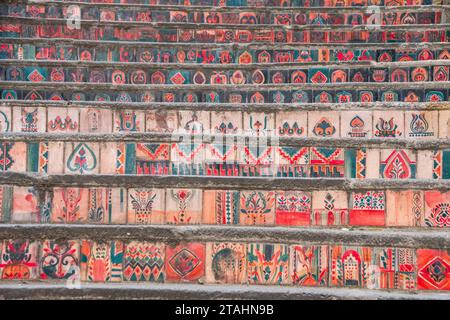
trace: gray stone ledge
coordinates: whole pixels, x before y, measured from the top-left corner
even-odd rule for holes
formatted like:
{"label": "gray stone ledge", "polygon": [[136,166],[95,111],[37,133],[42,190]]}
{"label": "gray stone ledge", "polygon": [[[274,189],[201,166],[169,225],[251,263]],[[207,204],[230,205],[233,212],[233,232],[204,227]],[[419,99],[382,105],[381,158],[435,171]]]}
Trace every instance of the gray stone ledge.
{"label": "gray stone ledge", "polygon": [[69,288],[65,283],[42,283],[21,282],[17,283],[0,283],[0,299],[36,299],[40,300],[55,299],[112,299],[117,300],[126,299],[130,300],[151,299],[165,300],[169,299],[190,300],[202,299],[207,300],[222,300],[226,299],[235,300],[245,299],[256,300],[450,300],[450,294],[443,292],[409,292],[394,290],[377,290],[345,288],[293,287],[285,286],[229,285],[174,284],[144,283],[82,283],[79,288]]}
{"label": "gray stone ledge", "polygon": [[2,43],[25,44],[29,44],[40,45],[44,44],[65,45],[76,45],[90,47],[122,46],[142,48],[194,48],[197,50],[207,50],[219,48],[236,49],[279,50],[303,50],[320,48],[335,49],[380,49],[384,50],[391,49],[413,49],[418,50],[427,48],[431,50],[448,48],[448,42],[432,42],[410,43],[347,43],[343,44],[317,43],[312,44],[310,43],[279,44],[257,43],[210,43],[156,42],[112,40],[85,40],[61,38],[15,38],[1,38]]}
{"label": "gray stone ledge", "polygon": [[94,225],[72,224],[0,224],[0,239],[24,239],[42,241],[47,239],[56,240],[78,240],[87,239],[97,241],[110,241],[114,240],[127,241],[160,241],[172,245],[176,245],[182,242],[220,242],[267,243],[358,246],[381,247],[395,247],[419,249],[423,248],[450,249],[450,232],[446,230],[438,230],[430,228],[377,228],[373,227],[355,228],[338,228],[307,226],[309,227],[247,226],[205,225]]}
{"label": "gray stone ledge", "polygon": [[100,187],[113,187],[132,188],[143,187],[166,188],[197,188],[205,190],[213,189],[250,190],[301,190],[305,191],[320,190],[333,190],[337,189],[347,191],[388,190],[434,190],[445,191],[450,190],[450,179],[432,179],[361,179],[329,178],[290,178],[268,177],[240,177],[196,176],[158,176],[125,174],[121,175],[105,174],[82,175],[60,174],[45,175],[31,172],[0,172],[0,185],[33,186],[40,188],[62,187],[66,186],[91,188]]}

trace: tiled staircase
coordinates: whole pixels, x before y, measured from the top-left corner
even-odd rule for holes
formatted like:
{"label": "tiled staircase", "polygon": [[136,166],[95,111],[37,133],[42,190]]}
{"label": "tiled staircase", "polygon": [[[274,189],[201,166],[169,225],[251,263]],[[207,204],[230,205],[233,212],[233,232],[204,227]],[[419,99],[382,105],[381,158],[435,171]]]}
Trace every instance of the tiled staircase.
{"label": "tiled staircase", "polygon": [[446,0],[126,0],[46,1],[2,1],[0,8],[0,298],[163,298],[372,299],[449,299],[450,285],[450,44],[450,3]]}

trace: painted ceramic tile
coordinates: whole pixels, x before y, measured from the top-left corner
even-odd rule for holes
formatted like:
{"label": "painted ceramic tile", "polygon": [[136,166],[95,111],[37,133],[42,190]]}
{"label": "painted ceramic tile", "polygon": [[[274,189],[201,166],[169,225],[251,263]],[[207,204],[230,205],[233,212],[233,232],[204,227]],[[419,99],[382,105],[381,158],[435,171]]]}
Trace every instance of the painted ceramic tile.
{"label": "painted ceramic tile", "polygon": [[174,246],[166,245],[166,253],[165,262],[166,278],[167,282],[192,282],[201,280],[205,274],[205,257],[206,249],[205,244],[199,243],[186,243]]}
{"label": "painted ceramic tile", "polygon": [[275,244],[268,244],[252,243],[247,245],[247,275],[249,284],[273,284],[271,285],[280,284],[287,284],[289,281],[289,270],[288,266],[289,260],[289,248],[287,245]]}
{"label": "painted ceramic tile", "polygon": [[203,190],[203,224],[239,224],[239,217],[240,209],[239,211],[240,201],[240,191],[224,190]]}
{"label": "painted ceramic tile", "polygon": [[183,133],[195,134],[208,133],[210,132],[210,113],[206,111],[179,111],[178,116],[179,114],[179,128],[178,132]]}
{"label": "painted ceramic tile", "polygon": [[2,142],[0,145],[0,171],[25,172],[27,167],[27,144],[23,142],[16,142],[10,143],[6,142]]}
{"label": "painted ceramic tile", "polygon": [[194,141],[191,143],[175,143],[171,145],[171,154],[170,158],[172,163],[171,171],[172,169],[172,175],[203,175],[204,171],[204,162],[206,145],[203,143]]}
{"label": "painted ceramic tile", "polygon": [[433,179],[434,163],[434,155],[435,157],[434,151],[428,150],[417,150],[417,164],[416,168],[417,172],[416,178],[419,179]]}
{"label": "painted ceramic tile", "polygon": [[240,225],[275,225],[275,191],[241,191],[240,196],[240,217],[239,221]]}
{"label": "painted ceramic tile", "polygon": [[210,143],[205,145],[205,175],[224,176],[235,176],[239,175],[239,170],[238,157],[239,155],[238,146],[231,136],[231,138],[224,135],[222,136],[218,136],[214,141],[214,143]]}
{"label": "painted ceramic tile", "polygon": [[275,128],[275,119],[273,113],[260,113],[254,112],[250,113],[244,112],[243,115],[243,131],[245,135],[258,136],[268,136],[272,135]]}
{"label": "painted ceramic tile", "polygon": [[239,112],[234,112],[228,111],[230,112],[213,111],[211,114],[211,134],[242,134],[242,114]]}
{"label": "painted ceramic tile", "polygon": [[449,149],[445,149],[443,150],[437,150],[433,152],[433,159],[432,157],[433,162],[432,177],[434,179],[450,179],[450,151]]}
{"label": "painted ceramic tile", "polygon": [[54,132],[61,132],[74,133],[79,131],[79,110],[76,108],[68,108],[49,107],[47,110],[47,132],[51,133]]}
{"label": "painted ceramic tile", "polygon": [[12,112],[10,107],[0,107],[0,132],[11,132],[13,128]]}
{"label": "painted ceramic tile", "polygon": [[115,173],[116,165],[117,143],[115,142],[100,142],[99,145],[99,154],[101,155],[99,160],[99,170],[101,174],[113,174]]}
{"label": "painted ceramic tile", "polygon": [[305,225],[310,225],[311,213],[311,194],[306,192],[298,191],[277,191],[276,194],[276,225],[294,226]]}
{"label": "painted ceramic tile", "polygon": [[114,132],[143,132],[145,127],[145,116],[143,111],[135,110],[119,110],[114,112]]}
{"label": "painted ceramic tile", "polygon": [[160,243],[140,242],[134,241],[127,244],[125,248],[123,263],[123,281],[134,281],[138,282],[142,281],[159,282],[164,282],[165,278],[165,248],[164,244]]}
{"label": "painted ceramic tile", "polygon": [[140,175],[168,175],[170,168],[170,144],[138,143],[136,145],[136,173]]}
{"label": "painted ceramic tile", "polygon": [[368,247],[357,247],[333,246],[331,249],[331,267],[330,284],[331,286],[348,287],[359,287],[366,288],[369,280],[371,269],[373,269],[372,262],[372,249]]}
{"label": "painted ceramic tile", "polygon": [[305,137],[307,133],[307,127],[308,121],[307,123],[308,116],[307,112],[300,112],[294,111],[292,112],[277,112],[276,117],[276,134],[281,137]]}
{"label": "painted ceramic tile", "polygon": [[135,189],[128,189],[128,205],[127,224],[164,224],[165,220],[165,189],[159,189],[133,188]]}
{"label": "painted ceramic tile", "polygon": [[238,243],[225,242],[223,243],[206,243],[206,269],[205,274],[207,283],[232,284],[241,284],[246,283],[247,279],[246,268],[246,244]]}
{"label": "painted ceramic tile", "polygon": [[415,152],[410,150],[390,149],[382,149],[380,153],[380,178],[389,179],[414,179],[416,176],[416,156]]}
{"label": "painted ceramic tile", "polygon": [[343,225],[347,224],[348,214],[348,208],[347,193],[344,191],[340,191],[331,190],[327,191],[314,191],[312,195],[312,207],[313,211],[312,222],[313,225]]}
{"label": "painted ceramic tile", "polygon": [[345,176],[345,154],[344,149],[340,148],[310,147],[310,177],[320,177],[339,178]]}
{"label": "painted ceramic tile", "polygon": [[386,225],[399,227],[406,226],[423,226],[424,208],[423,192],[418,190],[410,190],[402,191],[386,190]]}
{"label": "painted ceramic tile", "polygon": [[13,132],[46,132],[46,112],[45,108],[33,107],[13,107]]}
{"label": "painted ceramic tile", "polygon": [[310,161],[310,153],[308,147],[299,147],[281,146],[275,148],[275,163],[277,170],[277,177],[309,177]]}
{"label": "painted ceramic tile", "polygon": [[417,285],[419,290],[450,290],[450,256],[448,251],[431,249],[419,249],[417,252]]}
{"label": "painted ceramic tile", "polygon": [[152,110],[146,111],[146,132],[168,133],[172,133],[178,129],[178,115],[176,111],[165,110],[161,109],[162,110]]}
{"label": "painted ceramic tile", "polygon": [[122,281],[122,273],[123,243],[119,241],[103,242],[96,242],[88,240],[83,240],[81,246],[81,259],[80,263],[81,271],[81,281],[98,282],[118,282]]}
{"label": "painted ceramic tile", "polygon": [[380,178],[380,150],[378,149],[366,149],[366,178],[369,179],[376,179]]}
{"label": "painted ceramic tile", "polygon": [[424,199],[425,205],[424,218],[425,216],[424,222],[426,226],[431,227],[450,227],[450,192],[428,191],[424,191]]}
{"label": "painted ceramic tile", "polygon": [[270,145],[266,139],[260,140],[256,138],[251,138],[242,145],[241,145],[239,149],[239,165],[240,175],[245,176],[274,176],[275,147]]}
{"label": "painted ceramic tile", "polygon": [[349,213],[349,224],[357,226],[385,226],[385,207],[386,203],[384,191],[368,191],[361,193],[352,193],[351,198],[352,207]]}
{"label": "painted ceramic tile", "polygon": [[0,260],[0,278],[4,280],[27,280],[36,279],[38,272],[38,243],[25,240],[6,240],[0,243],[2,246]]}
{"label": "painted ceramic tile", "polygon": [[316,246],[290,245],[290,258],[289,262],[290,272],[290,276],[294,285],[303,286],[327,286],[328,282],[328,246]]}
{"label": "painted ceramic tile", "polygon": [[166,196],[166,223],[171,224],[197,224],[201,223],[202,217],[202,190],[198,189],[167,189]]}
{"label": "painted ceramic tile", "polygon": [[450,110],[442,110],[440,111],[439,112],[439,138],[450,138]]}
{"label": "painted ceramic tile", "polygon": [[[126,222],[126,189],[113,188],[115,189],[107,188],[91,188],[87,190],[88,196],[88,207],[87,222],[93,224],[122,224]],[[85,202],[83,198],[79,202]]]}
{"label": "painted ceramic tile", "polygon": [[89,132],[94,133],[112,133],[112,123],[113,123],[111,110],[106,109],[86,108],[80,108],[80,120],[79,124],[80,128],[80,132],[87,133]]}
{"label": "painted ceramic tile", "polygon": [[339,118],[340,120],[339,112],[334,111],[330,111],[325,114],[322,112],[311,111],[313,112],[308,112],[308,137],[340,137],[340,127]]}
{"label": "painted ceramic tile", "polygon": [[400,248],[373,248],[373,271],[376,271],[370,275],[370,279],[368,283],[368,288],[381,289],[390,289],[413,290],[416,286],[416,278],[415,274],[416,270],[416,258],[414,249]]}
{"label": "painted ceramic tile", "polygon": [[344,151],[344,155],[345,177],[348,178],[365,179],[367,174],[367,148],[355,149],[346,148]]}
{"label": "painted ceramic tile", "polygon": [[399,137],[403,138],[405,136],[404,131],[404,116],[403,111],[373,111],[373,131],[374,137],[387,138],[394,138]]}
{"label": "painted ceramic tile", "polygon": [[47,158],[47,173],[50,174],[60,174],[64,173],[65,164],[64,162],[64,158],[62,155],[65,145],[65,143],[60,141],[50,141],[47,145],[47,151],[48,149]]}
{"label": "painted ceramic tile", "polygon": [[341,111],[341,137],[362,138],[372,138],[372,112],[368,111]]}
{"label": "painted ceramic tile", "polygon": [[407,138],[420,139],[432,139],[438,137],[438,111],[405,111],[405,135]]}
{"label": "painted ceramic tile", "polygon": [[27,223],[40,222],[40,214],[38,190],[32,187],[20,187],[14,186],[13,195],[13,199],[11,217],[11,223]]}
{"label": "painted ceramic tile", "polygon": [[55,188],[53,192],[52,210],[51,219],[52,223],[83,223],[88,221],[89,209],[89,189],[83,188]]}
{"label": "painted ceramic tile", "polygon": [[41,243],[40,260],[40,279],[65,280],[75,280],[80,279],[80,247],[78,242],[73,240],[56,242],[51,240],[46,240]]}
{"label": "painted ceramic tile", "polygon": [[99,173],[100,161],[99,162],[100,148],[99,143],[87,143],[81,142],[75,143],[69,142],[65,144],[65,173],[70,174],[90,174]]}
{"label": "painted ceramic tile", "polygon": [[11,186],[0,186],[0,222],[9,222],[12,208],[13,196],[13,187]]}

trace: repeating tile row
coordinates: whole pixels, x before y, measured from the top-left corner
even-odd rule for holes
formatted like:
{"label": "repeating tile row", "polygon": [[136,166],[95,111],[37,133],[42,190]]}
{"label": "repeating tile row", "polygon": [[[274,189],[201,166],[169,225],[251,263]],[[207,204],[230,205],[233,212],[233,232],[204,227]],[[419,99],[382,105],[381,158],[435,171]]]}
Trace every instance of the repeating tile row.
{"label": "repeating tile row", "polygon": [[34,38],[45,39],[50,38],[121,41],[137,41],[167,43],[218,43],[291,44],[328,43],[332,44],[347,43],[410,43],[433,42],[448,42],[447,34],[444,28],[437,25],[431,26],[426,30],[385,30],[391,26],[385,26],[371,30],[354,30],[350,31],[334,30],[276,30],[272,28],[250,29],[242,25],[242,29],[212,29],[213,24],[209,25],[205,24],[196,28],[175,27],[159,28],[148,26],[131,27],[127,26],[100,26],[81,24],[79,29],[67,24],[66,20],[62,19],[58,21],[47,22],[35,21],[31,24],[24,22],[11,22],[0,25],[0,38]]}
{"label": "repeating tile row", "polygon": [[[67,84],[55,82],[48,82],[55,89],[29,89],[35,85],[28,82],[14,82],[14,84],[4,88],[0,87],[1,99],[6,100],[17,100],[86,101],[147,102],[228,103],[238,104],[243,103],[338,103],[359,102],[363,103],[378,102],[393,102],[397,101],[414,102],[435,102],[446,101],[450,98],[450,94],[445,82],[433,83],[424,82],[420,84],[433,88],[427,89],[418,89],[410,88],[414,83],[400,83],[401,89],[389,88],[389,85],[399,85],[394,83],[386,83],[387,89],[363,89],[357,87],[368,84],[362,83],[337,83],[328,85],[344,85],[351,86],[351,89],[336,89],[330,86],[330,89],[326,89],[317,84],[314,90],[307,89],[303,90],[290,85],[282,85],[284,89],[274,90],[261,88],[255,89],[242,88],[242,86],[228,85],[215,85],[217,89],[194,88],[189,90],[171,89],[169,85],[164,85],[160,88],[135,90],[129,85],[119,85],[91,83],[90,86],[74,83]],[[111,89],[95,88],[96,85],[112,86]],[[70,85],[75,88],[69,89]],[[306,84],[312,86],[316,84]]]}
{"label": "repeating tile row", "polygon": [[75,133],[152,132],[156,133],[220,135],[233,134],[248,136],[309,137],[389,138],[424,139],[450,138],[450,110],[420,111],[416,110],[406,111],[397,110],[379,111],[354,110],[344,111],[298,111],[274,112],[207,111],[143,110],[130,110],[122,109],[114,110],[91,107],[31,107],[16,106],[12,105],[0,107],[0,132],[24,132]]}
{"label": "repeating tile row", "polygon": [[232,143],[215,144],[191,143],[169,144],[165,143],[65,142],[43,142],[39,143],[11,142],[0,143],[0,171],[21,172],[37,172],[43,174],[73,174],[77,175],[94,174],[142,175],[207,176],[276,177],[286,177],[300,180],[306,177],[316,178],[399,179],[450,179],[450,150],[426,150],[353,148],[297,147],[267,146],[250,141],[242,144]]}
{"label": "repeating tile row", "polygon": [[174,245],[157,242],[132,242],[110,241],[97,242],[90,240],[76,240],[60,241],[46,240],[39,242],[24,240],[4,240],[1,247],[0,273],[2,280],[52,280],[64,281],[71,286],[87,282],[146,282],[244,284],[309,286],[326,287],[355,287],[371,289],[395,289],[411,291],[422,290],[450,290],[450,257],[447,251],[426,248],[414,249],[391,247],[373,247],[336,245],[249,243],[223,242],[184,242]]}
{"label": "repeating tile row", "polygon": [[[133,5],[137,3],[139,4],[156,5],[174,5],[182,7],[186,6],[190,7],[191,6],[237,7],[280,7],[287,8],[292,7],[296,8],[307,7],[354,7],[359,8],[362,6],[368,6],[372,5],[392,7],[393,6],[414,6],[423,5],[442,4],[442,0],[371,0],[225,0],[190,0],[187,2],[184,0],[141,0],[137,1],[133,0],[115,0],[109,2],[112,4],[126,4]],[[105,3],[102,0],[80,0],[80,4],[88,4]],[[67,2],[72,2],[69,0],[61,0],[62,3]]]}
{"label": "repeating tile row", "polygon": [[405,67],[368,67],[348,68],[344,67],[328,68],[323,67],[306,69],[273,69],[269,68],[250,70],[214,70],[208,71],[179,69],[173,70],[147,70],[141,67],[132,69],[128,68],[95,68],[32,67],[0,67],[0,80],[13,81],[22,81],[36,83],[46,82],[77,83],[110,83],[120,85],[127,84],[180,85],[189,84],[202,85],[207,84],[218,85],[231,84],[235,85],[252,84],[258,85],[265,84],[293,84],[310,83],[314,84],[327,83],[396,83],[419,82],[450,81],[450,65],[436,65],[431,67],[427,66]]}
{"label": "repeating tile row", "polygon": [[[23,4],[0,4],[0,15],[15,17],[44,18],[69,18],[75,16],[83,20],[136,22],[170,22],[179,23],[238,24],[311,25],[350,25],[373,24],[373,13],[361,8],[359,12],[345,13],[327,13],[316,9],[295,13],[283,12],[260,12],[249,10],[241,12],[218,12],[211,9],[198,9],[194,12],[183,8],[175,10],[155,10],[147,8],[131,8],[118,7],[114,8],[82,7],[73,4],[62,7],[44,3],[35,5]],[[383,25],[412,24],[436,24],[441,23],[441,13],[432,11],[424,12],[404,11],[396,12],[392,9],[388,12],[380,12],[377,22]]]}
{"label": "repeating tile row", "polygon": [[100,47],[61,43],[55,44],[48,43],[36,44],[16,44],[8,42],[8,39],[2,39],[2,45],[0,45],[0,59],[61,60],[135,62],[150,63],[187,63],[210,64],[228,64],[232,63],[239,64],[265,63],[314,62],[347,62],[366,61],[389,62],[432,60],[450,60],[450,54],[447,49],[422,48],[389,48],[375,49],[358,47],[334,49],[328,47],[293,49],[233,49],[228,47],[215,49],[192,47],[188,49],[166,46],[162,48],[134,47],[127,44],[119,44],[113,45],[106,43]]}
{"label": "repeating tile row", "polygon": [[58,187],[48,191],[41,191],[35,187],[2,186],[0,190],[0,220],[4,223],[44,223],[95,224],[173,224],[177,225],[192,224],[242,225],[249,226],[374,226],[401,227],[424,227],[445,228],[450,227],[450,192],[405,190],[401,191],[390,190],[384,191],[347,192],[339,190],[316,191],[310,192],[299,191],[217,190],[141,188],[90,188]]}

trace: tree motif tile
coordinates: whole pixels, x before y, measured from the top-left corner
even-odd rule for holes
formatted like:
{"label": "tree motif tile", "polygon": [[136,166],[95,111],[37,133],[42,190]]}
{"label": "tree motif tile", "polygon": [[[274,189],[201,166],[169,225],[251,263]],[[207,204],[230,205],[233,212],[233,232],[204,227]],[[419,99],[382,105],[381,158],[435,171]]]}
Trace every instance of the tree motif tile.
{"label": "tree motif tile", "polygon": [[89,202],[88,203],[89,195],[89,189],[83,188],[54,188],[53,195],[51,221],[54,223],[83,223],[88,220]]}
{"label": "tree motif tile", "polygon": [[240,225],[275,225],[275,191],[241,191],[240,196],[240,216],[239,221]]}
{"label": "tree motif tile", "polygon": [[166,191],[162,189],[133,188],[128,190],[128,203],[127,224],[165,224],[165,208],[166,200],[165,202]]}
{"label": "tree motif tile", "polygon": [[289,281],[289,270],[288,266],[289,262],[289,248],[287,245],[251,243],[247,245],[247,268],[248,284],[268,284],[277,285],[287,284]]}
{"label": "tree motif tile", "polygon": [[202,190],[198,189],[166,189],[166,223],[171,224],[200,224],[202,220]]}

